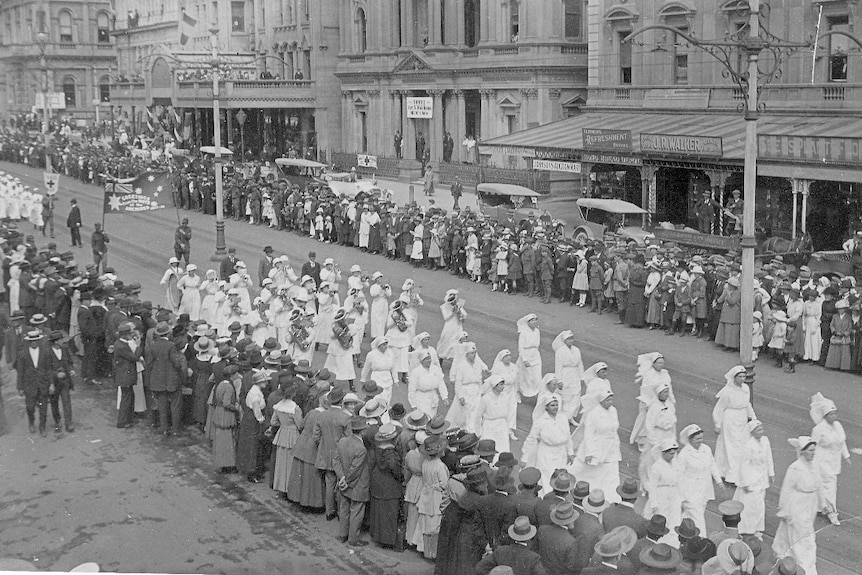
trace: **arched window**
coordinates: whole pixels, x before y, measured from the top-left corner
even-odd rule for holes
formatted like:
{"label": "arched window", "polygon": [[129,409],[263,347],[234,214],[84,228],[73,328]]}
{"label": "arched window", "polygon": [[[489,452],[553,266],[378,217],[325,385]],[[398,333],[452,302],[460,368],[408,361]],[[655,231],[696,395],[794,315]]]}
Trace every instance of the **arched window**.
{"label": "arched window", "polygon": [[63,79],[62,87],[65,99],[65,104],[67,109],[76,107],[76,82],[74,77],[68,76]]}
{"label": "arched window", "polygon": [[367,46],[367,23],[365,10],[361,7],[356,10],[355,24],[357,47],[358,52],[362,53],[366,52]]}
{"label": "arched window", "polygon": [[100,102],[105,103],[110,102],[110,78],[108,75],[104,75],[99,79],[99,83],[98,87],[99,91],[99,98]]}
{"label": "arched window", "polygon": [[110,35],[109,22],[110,22],[108,14],[104,12],[99,12],[97,16],[97,43],[104,44],[110,43]]}
{"label": "arched window", "polygon": [[59,13],[58,23],[59,25],[59,42],[70,43],[74,42],[73,31],[73,18],[71,12],[64,10]]}

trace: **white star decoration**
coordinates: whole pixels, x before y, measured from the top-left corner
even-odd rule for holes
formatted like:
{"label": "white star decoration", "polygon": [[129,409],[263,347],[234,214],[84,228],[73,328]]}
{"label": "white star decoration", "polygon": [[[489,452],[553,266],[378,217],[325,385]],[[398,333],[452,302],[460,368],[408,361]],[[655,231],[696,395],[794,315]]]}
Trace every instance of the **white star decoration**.
{"label": "white star decoration", "polygon": [[163,186],[159,185],[156,189],[157,192],[162,192],[163,190]]}
{"label": "white star decoration", "polygon": [[137,194],[142,194],[142,188],[140,187],[138,187],[134,189],[134,193]]}
{"label": "white star decoration", "polygon": [[149,182],[153,182],[155,179],[156,178],[152,175],[151,175],[147,177],[148,181]]}
{"label": "white star decoration", "polygon": [[117,195],[112,195],[109,199],[109,204],[112,211],[115,210],[120,210],[120,199]]}

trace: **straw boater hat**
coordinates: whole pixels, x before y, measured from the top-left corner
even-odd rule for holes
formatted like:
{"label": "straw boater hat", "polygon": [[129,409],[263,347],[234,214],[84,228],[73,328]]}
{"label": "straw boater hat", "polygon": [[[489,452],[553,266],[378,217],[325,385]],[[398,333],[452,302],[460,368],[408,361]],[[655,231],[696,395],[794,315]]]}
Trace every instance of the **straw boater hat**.
{"label": "straw boater hat", "polygon": [[409,413],[403,423],[406,428],[410,430],[416,431],[424,429],[428,423],[430,418],[423,412],[417,409]]}
{"label": "straw boater hat", "polygon": [[605,498],[603,491],[600,489],[593,489],[588,496],[583,502],[583,507],[585,511],[597,514],[602,512],[609,505]]}

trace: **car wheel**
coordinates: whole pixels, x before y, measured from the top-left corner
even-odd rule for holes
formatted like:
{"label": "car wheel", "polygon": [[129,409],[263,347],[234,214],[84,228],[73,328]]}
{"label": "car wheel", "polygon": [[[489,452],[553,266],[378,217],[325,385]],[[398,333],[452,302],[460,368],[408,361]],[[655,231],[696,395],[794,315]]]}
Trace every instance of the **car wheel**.
{"label": "car wheel", "polygon": [[582,229],[575,231],[574,240],[582,245],[586,243],[590,239],[587,233]]}

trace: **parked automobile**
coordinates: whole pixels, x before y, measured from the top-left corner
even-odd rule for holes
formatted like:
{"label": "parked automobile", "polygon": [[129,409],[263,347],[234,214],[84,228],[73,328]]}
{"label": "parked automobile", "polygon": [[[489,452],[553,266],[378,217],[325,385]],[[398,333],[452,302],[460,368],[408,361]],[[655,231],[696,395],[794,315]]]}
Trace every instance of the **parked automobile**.
{"label": "parked automobile", "polygon": [[554,226],[559,225],[547,210],[541,208],[537,200],[543,195],[523,186],[501,183],[479,183],[477,187],[477,195],[478,211],[492,221],[505,224],[511,220],[516,230],[523,229],[528,221],[538,222],[544,226]]}
{"label": "parked automobile", "polygon": [[608,235],[615,235],[627,243],[634,243],[639,246],[645,246],[654,240],[655,235],[638,225],[628,225],[627,216],[636,216],[638,220],[647,212],[635,204],[621,200],[596,198],[558,198],[543,204],[544,208],[555,214],[566,215],[566,230],[572,229],[571,238],[582,244],[588,240],[602,240]]}

